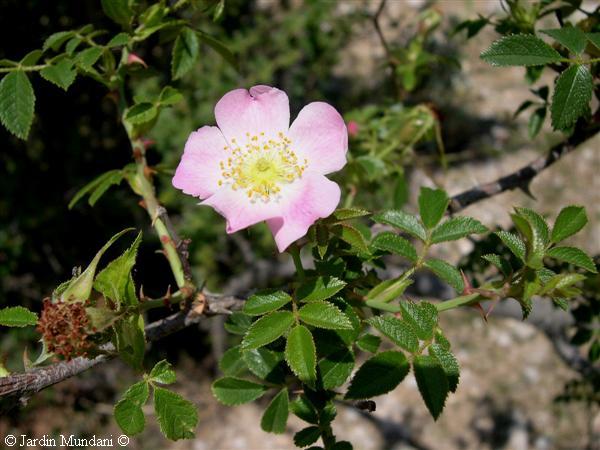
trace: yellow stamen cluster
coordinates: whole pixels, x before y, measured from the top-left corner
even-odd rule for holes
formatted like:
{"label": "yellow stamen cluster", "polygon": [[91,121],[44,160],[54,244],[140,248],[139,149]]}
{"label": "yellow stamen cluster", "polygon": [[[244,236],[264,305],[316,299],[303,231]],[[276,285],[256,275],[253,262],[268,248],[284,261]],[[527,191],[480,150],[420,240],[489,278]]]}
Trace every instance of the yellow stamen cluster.
{"label": "yellow stamen cluster", "polygon": [[220,163],[222,179],[218,181],[219,186],[228,185],[234,190],[241,189],[245,191],[249,199],[253,201],[260,199],[267,202],[278,195],[283,184],[291,183],[302,177],[308,162],[305,158],[301,163],[296,154],[291,148],[292,141],[280,132],[276,139],[267,139],[264,132],[256,136],[246,132],[247,143],[241,147],[236,140],[232,138],[229,146],[223,147],[228,156]]}

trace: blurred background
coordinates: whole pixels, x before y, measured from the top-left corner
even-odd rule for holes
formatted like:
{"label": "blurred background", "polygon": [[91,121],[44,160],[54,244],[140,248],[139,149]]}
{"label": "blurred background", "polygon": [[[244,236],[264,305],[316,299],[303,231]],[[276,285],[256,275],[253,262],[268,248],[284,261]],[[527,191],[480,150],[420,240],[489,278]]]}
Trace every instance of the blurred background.
{"label": "blurred background", "polygon": [[[419,185],[442,185],[452,194],[516,170],[547,151],[561,136],[546,123],[532,140],[528,114],[513,115],[523,101],[536,99],[530,90],[552,84],[553,74],[545,73],[528,86],[523,68],[491,68],[477,57],[498,35],[491,26],[479,30],[478,19],[503,16],[503,3],[496,0],[390,0],[383,4],[374,0],[307,1],[227,0],[223,18],[215,23],[200,14],[192,18],[202,30],[220,39],[235,53],[238,71],[207,47],[193,71],[175,84],[187,98],[176,107],[162,113],[150,139],[149,163],[157,165],[159,195],[183,236],[191,238],[190,256],[196,277],[216,292],[239,293],[285,280],[293,270],[287,255],[278,256],[266,227],[260,225],[228,237],[223,231],[223,220],[211,209],[197,207],[196,201],[171,188],[170,179],[189,132],[214,121],[213,106],[227,90],[259,84],[275,85],[289,93],[293,118],[304,104],[321,99],[334,105],[351,125],[350,162],[337,179],[344,187],[343,202],[373,209],[395,206],[413,210]],[[118,121],[116,109],[103,88],[89,79],[79,78],[67,94],[35,76],[36,116],[28,142],[22,142],[0,128],[0,306],[24,305],[36,311],[58,283],[69,278],[74,266],[86,265],[96,251],[115,232],[131,225],[145,231],[134,278],[148,296],[161,296],[174,280],[136,196],[124,187],[110,190],[92,209],[83,201],[70,211],[66,205],[80,187],[106,170],[122,167],[130,161],[127,138]],[[600,441],[599,392],[579,380],[581,376],[563,361],[543,328],[501,312],[486,324],[476,311],[452,311],[442,317],[462,368],[461,384],[440,419],[434,423],[421,401],[413,378],[377,401],[377,412],[366,414],[341,406],[334,429],[361,449],[597,449]],[[213,318],[152,345],[146,366],[166,357],[177,366],[179,380],[175,388],[199,406],[200,418],[195,441],[166,442],[151,419],[145,432],[131,441],[130,449],[293,449],[291,436],[302,426],[291,418],[285,436],[266,435],[258,426],[264,405],[219,406],[210,393],[210,382],[218,373],[217,360],[229,343],[221,318]],[[26,407],[0,418],[0,435],[70,433],[80,436],[121,434],[112,417],[112,404],[136,377],[123,362],[114,361],[34,396]],[[529,206],[553,218],[564,205],[576,203],[586,206],[590,222],[575,242],[593,256],[600,254],[600,141],[595,138],[535,179],[531,187],[533,198],[517,190],[469,207],[465,212],[492,228],[510,226],[509,209],[515,205]],[[0,0],[0,58],[18,59],[53,32],[94,22],[98,28],[117,29],[102,13],[98,2],[66,0]],[[169,73],[170,54],[157,37],[135,52],[154,69],[141,69],[130,87],[138,95],[161,90],[158,81]],[[8,371],[22,371],[22,351],[39,352],[34,329],[0,330],[0,359]],[[466,241],[440,246],[439,255],[471,270],[486,243]],[[422,277],[411,295],[433,298],[449,297],[448,289]],[[598,280],[592,283],[581,307],[598,308]],[[587,340],[567,330],[575,345]]]}

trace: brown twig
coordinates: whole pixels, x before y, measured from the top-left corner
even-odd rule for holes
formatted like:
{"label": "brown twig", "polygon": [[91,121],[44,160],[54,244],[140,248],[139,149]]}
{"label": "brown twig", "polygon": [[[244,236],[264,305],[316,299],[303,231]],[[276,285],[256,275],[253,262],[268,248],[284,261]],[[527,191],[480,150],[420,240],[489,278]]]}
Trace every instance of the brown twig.
{"label": "brown twig", "polygon": [[[109,344],[103,348],[104,354],[92,359],[78,357],[69,361],[58,362],[47,366],[33,369],[27,372],[7,376],[0,379],[0,398],[2,402],[1,409],[5,410],[14,406],[18,403],[25,404],[30,396],[48,387],[65,380],[111,359],[115,356],[113,345]],[[225,314],[230,314],[243,306],[244,300],[233,296],[222,296],[204,292],[201,296],[206,303],[200,314],[193,304],[187,309],[173,314],[160,320],[150,323],[145,329],[147,341],[156,341],[198,322],[206,316]]]}
{"label": "brown twig", "polygon": [[460,211],[470,205],[485,199],[492,197],[508,190],[521,189],[529,194],[529,185],[536,176],[566,155],[576,149],[579,145],[595,135],[598,131],[598,127],[591,127],[576,132],[569,138],[551,148],[547,155],[541,156],[525,166],[514,172],[491,182],[479,185],[469,189],[452,197],[448,210],[452,214]]}

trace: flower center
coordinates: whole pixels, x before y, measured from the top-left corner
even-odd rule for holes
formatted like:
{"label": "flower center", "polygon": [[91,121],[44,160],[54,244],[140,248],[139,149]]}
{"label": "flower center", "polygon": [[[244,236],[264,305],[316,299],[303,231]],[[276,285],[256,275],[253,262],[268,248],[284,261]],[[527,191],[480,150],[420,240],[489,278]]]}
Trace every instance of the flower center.
{"label": "flower center", "polygon": [[257,135],[246,134],[248,143],[242,146],[237,143],[235,139],[231,139],[230,145],[223,148],[229,155],[220,164],[222,179],[218,181],[219,186],[228,185],[234,190],[242,189],[253,202],[259,199],[267,202],[276,197],[283,185],[292,183],[302,177],[308,162],[305,158],[301,163],[291,147],[292,141],[280,132],[276,139],[266,139],[263,132]]}

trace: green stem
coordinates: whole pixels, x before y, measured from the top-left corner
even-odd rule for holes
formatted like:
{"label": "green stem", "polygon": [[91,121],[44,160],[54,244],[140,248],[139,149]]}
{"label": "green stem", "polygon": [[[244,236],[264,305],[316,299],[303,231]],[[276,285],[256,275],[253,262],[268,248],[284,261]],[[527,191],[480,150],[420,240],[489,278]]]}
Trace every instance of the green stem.
{"label": "green stem", "polygon": [[458,297],[456,298],[438,303],[435,305],[439,313],[440,312],[464,306],[475,304],[482,300],[486,298],[477,293],[467,295]]}
{"label": "green stem", "polygon": [[177,291],[177,292],[160,298],[147,300],[140,303],[139,308],[140,312],[162,307],[164,307],[167,303],[173,305],[182,302],[185,298],[181,291]]}

